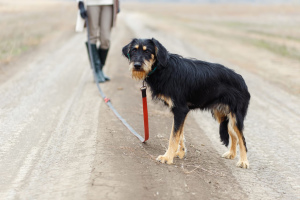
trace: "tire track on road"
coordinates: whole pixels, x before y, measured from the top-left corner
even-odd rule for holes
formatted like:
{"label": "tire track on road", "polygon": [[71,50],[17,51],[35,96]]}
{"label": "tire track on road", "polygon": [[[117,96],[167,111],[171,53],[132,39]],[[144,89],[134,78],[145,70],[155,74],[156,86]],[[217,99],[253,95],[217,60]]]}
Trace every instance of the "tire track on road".
{"label": "tire track on road", "polygon": [[[78,34],[71,37],[58,47],[50,48],[44,48],[34,56],[27,67],[11,80],[0,86],[4,98],[1,98],[1,140],[5,146],[1,146],[0,171],[1,175],[0,188],[0,199],[57,199],[61,198],[74,199],[83,199],[86,195],[94,156],[97,130],[98,126],[97,121],[98,109],[102,102],[98,95],[87,60],[84,44],[85,35]],[[12,90],[17,86],[21,90]],[[15,127],[20,127],[16,131]]]}

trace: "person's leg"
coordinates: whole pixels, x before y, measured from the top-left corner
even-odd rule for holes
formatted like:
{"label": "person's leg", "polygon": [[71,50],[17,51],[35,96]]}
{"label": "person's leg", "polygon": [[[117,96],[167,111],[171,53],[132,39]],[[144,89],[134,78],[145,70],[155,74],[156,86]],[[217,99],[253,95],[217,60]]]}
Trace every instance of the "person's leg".
{"label": "person's leg", "polygon": [[87,6],[87,11],[89,27],[90,39],[90,43],[92,44],[96,44],[97,42],[99,29],[100,17],[99,19],[100,13],[100,6]]}
{"label": "person's leg", "polygon": [[88,19],[90,38],[91,48],[91,52],[93,59],[93,61],[90,61],[94,63],[95,71],[97,76],[97,80],[95,81],[101,82],[105,82],[105,78],[102,72],[102,66],[98,52],[97,48],[97,44],[99,28],[99,23],[100,19],[99,18],[101,11],[101,7],[99,6],[87,6],[87,11]]}
{"label": "person's leg", "polygon": [[[113,7],[112,5],[107,5],[105,6],[101,6],[102,10],[101,8],[100,25],[100,46],[99,51],[98,49],[100,59],[102,63],[102,70],[104,66],[110,45],[111,26],[112,25]],[[110,80],[109,77],[107,77],[104,73],[105,79],[106,80]]]}
{"label": "person's leg", "polygon": [[110,43],[110,38],[112,21],[113,11],[113,6],[111,5],[103,5],[105,6],[101,6],[100,26],[100,48],[103,49],[109,49]]}

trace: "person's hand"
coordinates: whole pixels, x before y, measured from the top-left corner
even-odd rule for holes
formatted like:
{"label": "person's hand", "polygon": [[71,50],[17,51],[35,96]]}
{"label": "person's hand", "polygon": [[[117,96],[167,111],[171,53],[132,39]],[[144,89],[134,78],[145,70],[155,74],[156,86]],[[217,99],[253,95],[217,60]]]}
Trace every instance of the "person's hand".
{"label": "person's hand", "polygon": [[79,7],[81,17],[84,19],[87,17],[87,13],[85,9],[83,1],[79,1],[78,4],[78,9]]}

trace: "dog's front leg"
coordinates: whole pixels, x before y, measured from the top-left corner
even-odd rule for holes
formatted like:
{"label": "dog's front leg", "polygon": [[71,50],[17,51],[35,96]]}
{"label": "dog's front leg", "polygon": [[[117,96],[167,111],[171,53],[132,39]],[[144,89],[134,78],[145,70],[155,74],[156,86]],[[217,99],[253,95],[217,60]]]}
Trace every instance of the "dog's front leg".
{"label": "dog's front leg", "polygon": [[178,151],[178,146],[181,138],[182,138],[184,122],[186,117],[189,110],[188,108],[179,108],[174,107],[172,110],[172,111],[174,115],[174,120],[171,133],[170,135],[169,144],[168,148],[165,154],[163,155],[158,156],[157,161],[164,163],[171,164],[173,163],[173,159],[176,155],[177,149]]}
{"label": "dog's front leg", "polygon": [[176,155],[178,158],[183,159],[186,155],[187,150],[185,146],[185,144],[184,131],[182,130],[181,136],[180,138],[178,150],[177,149]]}

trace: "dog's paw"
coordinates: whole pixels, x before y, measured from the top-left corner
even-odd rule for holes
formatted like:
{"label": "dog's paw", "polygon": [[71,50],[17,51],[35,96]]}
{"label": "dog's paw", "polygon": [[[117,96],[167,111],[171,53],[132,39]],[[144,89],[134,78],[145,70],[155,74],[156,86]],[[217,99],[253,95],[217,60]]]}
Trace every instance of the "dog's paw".
{"label": "dog's paw", "polygon": [[236,165],[236,166],[241,168],[248,169],[250,165],[249,164],[248,160],[242,161],[243,160],[239,160]]}
{"label": "dog's paw", "polygon": [[173,164],[173,158],[168,157],[164,155],[159,155],[161,156],[158,156],[156,160],[162,163]]}
{"label": "dog's paw", "polygon": [[234,159],[236,157],[236,153],[229,151],[227,152],[222,155],[223,158],[230,159]]}
{"label": "dog's paw", "polygon": [[177,151],[176,153],[176,157],[181,158],[179,159],[183,159],[184,158],[186,153],[184,152],[186,151]]}
{"label": "dog's paw", "polygon": [[177,157],[181,159],[182,159],[186,156],[187,150],[186,148],[179,148],[175,155]]}

